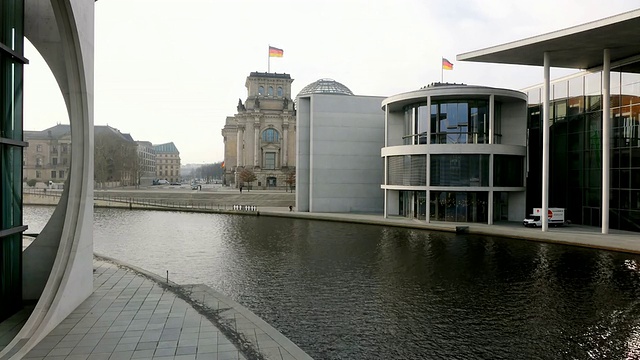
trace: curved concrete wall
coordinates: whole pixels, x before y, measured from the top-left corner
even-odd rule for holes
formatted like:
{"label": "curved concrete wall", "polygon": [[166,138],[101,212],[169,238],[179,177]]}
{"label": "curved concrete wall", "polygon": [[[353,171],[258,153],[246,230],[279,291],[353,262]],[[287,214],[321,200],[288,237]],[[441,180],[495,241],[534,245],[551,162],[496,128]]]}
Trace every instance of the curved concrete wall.
{"label": "curved concrete wall", "polygon": [[25,0],[25,35],[42,55],[52,71],[62,92],[69,114],[73,147],[68,182],[58,206],[45,228],[24,254],[23,280],[24,284],[23,296],[27,299],[39,298],[36,307],[22,330],[0,354],[0,359],[18,359],[22,357],[91,294],[93,287],[93,109],[94,0]]}

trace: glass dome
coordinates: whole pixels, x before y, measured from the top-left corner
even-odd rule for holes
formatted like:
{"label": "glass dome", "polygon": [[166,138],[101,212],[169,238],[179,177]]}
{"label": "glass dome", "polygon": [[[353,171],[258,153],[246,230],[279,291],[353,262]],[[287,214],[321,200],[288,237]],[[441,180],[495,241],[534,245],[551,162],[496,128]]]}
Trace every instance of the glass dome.
{"label": "glass dome", "polygon": [[332,79],[325,78],[316,81],[306,86],[299,92],[298,96],[306,95],[311,94],[331,94],[350,95],[354,95],[352,91],[344,85]]}

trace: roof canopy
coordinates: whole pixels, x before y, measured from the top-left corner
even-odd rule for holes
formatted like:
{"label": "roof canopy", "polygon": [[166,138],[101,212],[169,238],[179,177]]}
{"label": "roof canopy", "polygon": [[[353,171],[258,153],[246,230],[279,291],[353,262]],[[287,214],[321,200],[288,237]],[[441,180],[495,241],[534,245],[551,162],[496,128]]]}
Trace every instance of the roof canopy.
{"label": "roof canopy", "polygon": [[550,53],[551,66],[555,67],[585,69],[597,69],[603,65],[603,49],[610,49],[612,69],[628,72],[640,72],[640,10],[635,10],[625,13],[569,28],[480,50],[465,53],[457,55],[457,61],[468,61],[543,66],[543,55],[545,51]]}

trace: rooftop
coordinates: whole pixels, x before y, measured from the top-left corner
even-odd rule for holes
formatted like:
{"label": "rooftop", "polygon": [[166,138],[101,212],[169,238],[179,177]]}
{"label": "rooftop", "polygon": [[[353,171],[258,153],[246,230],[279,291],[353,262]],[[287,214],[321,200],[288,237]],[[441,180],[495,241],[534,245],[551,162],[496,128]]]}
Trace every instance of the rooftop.
{"label": "rooftop", "polygon": [[596,70],[603,65],[603,49],[610,49],[611,69],[627,72],[640,72],[640,39],[637,35],[640,24],[640,9],[584,24],[545,34],[457,55],[457,60],[494,63],[543,66],[543,54],[547,51],[550,55],[550,66],[565,68]]}
{"label": "rooftop", "polygon": [[290,74],[282,73],[281,74],[277,73],[259,72],[251,72],[249,76],[252,77],[263,77],[274,78],[287,79],[291,79]]}

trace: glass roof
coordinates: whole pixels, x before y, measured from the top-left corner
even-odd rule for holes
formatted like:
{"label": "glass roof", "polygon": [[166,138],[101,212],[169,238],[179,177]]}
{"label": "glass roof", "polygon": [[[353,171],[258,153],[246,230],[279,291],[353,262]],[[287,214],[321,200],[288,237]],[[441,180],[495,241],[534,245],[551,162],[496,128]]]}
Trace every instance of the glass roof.
{"label": "glass roof", "polygon": [[354,95],[352,91],[344,85],[332,79],[325,78],[316,81],[306,86],[299,92],[298,96],[312,94],[333,94],[350,95]]}

